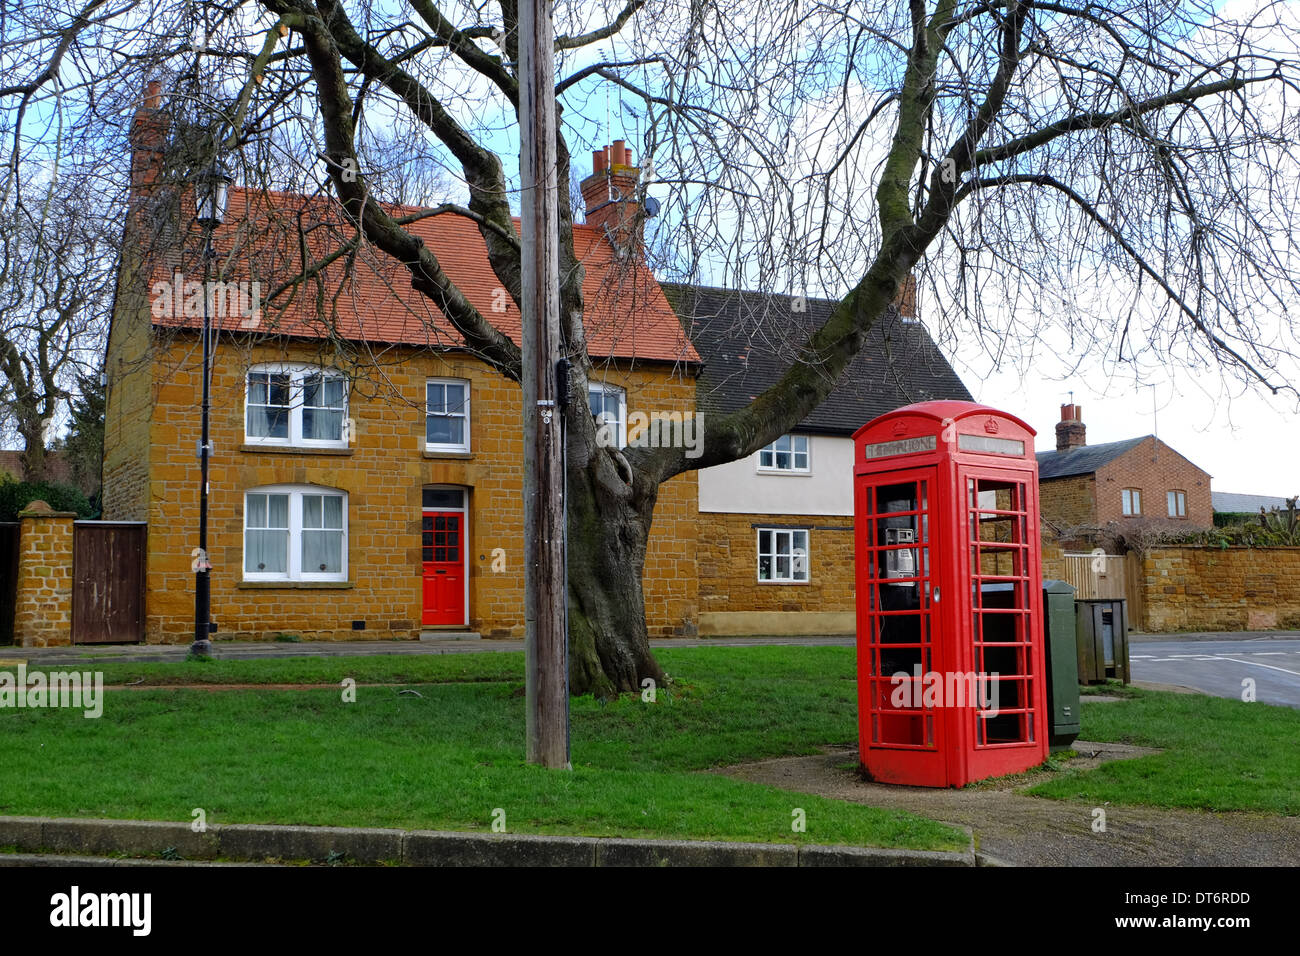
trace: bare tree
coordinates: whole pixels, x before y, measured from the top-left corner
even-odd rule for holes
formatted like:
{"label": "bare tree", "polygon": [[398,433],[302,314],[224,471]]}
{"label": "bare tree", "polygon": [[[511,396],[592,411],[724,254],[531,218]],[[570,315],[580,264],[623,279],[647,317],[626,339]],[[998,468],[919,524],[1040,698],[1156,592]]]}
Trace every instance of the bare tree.
{"label": "bare tree", "polygon": [[49,188],[74,195],[47,195],[40,205],[14,204],[0,211],[0,355],[0,375],[5,383],[0,390],[0,405],[23,443],[24,467],[28,480],[38,481],[46,478],[46,450],[56,436],[57,426],[66,418],[80,378],[97,373],[111,306],[116,260],[101,217],[75,195],[75,185],[60,181]]}
{"label": "bare tree", "polygon": [[[561,204],[563,336],[574,368],[568,406],[572,687],[576,692],[628,690],[661,673],[649,650],[640,580],[659,487],[676,474],[745,457],[796,426],[824,399],[911,272],[918,274],[948,332],[982,342],[991,355],[1042,339],[1114,361],[1209,363],[1274,389],[1291,388],[1296,339],[1280,317],[1296,299],[1297,58],[1284,5],[1267,1],[1218,6],[1193,0],[877,0],[789,3],[762,9],[734,0],[590,0],[557,4],[560,183],[571,182],[571,148],[618,99],[620,124],[633,126],[667,196],[659,239],[680,276],[779,292],[832,295],[840,303],[824,326],[773,345],[791,358],[785,375],[746,408],[707,423],[703,456],[689,459],[682,448],[603,448],[587,411],[588,355],[581,264],[573,252],[572,209]],[[421,163],[444,170],[459,196],[441,206],[476,222],[500,284],[519,302],[520,250],[511,215],[511,151],[517,143],[517,21],[513,0],[375,4],[328,0],[271,0],[201,8],[158,0],[152,5],[50,7],[48,27],[4,51],[20,79],[4,90],[7,130],[22,138],[18,104],[51,101],[60,59],[77,50],[83,119],[102,108],[90,89],[148,74],[172,77],[179,96],[220,118],[221,140],[310,194],[326,182],[339,217],[338,249],[363,248],[391,259],[484,362],[508,379],[519,379],[519,348],[465,297],[399,215],[375,201],[403,193],[390,183],[396,168]],[[374,123],[395,131],[385,151],[375,150]]]}

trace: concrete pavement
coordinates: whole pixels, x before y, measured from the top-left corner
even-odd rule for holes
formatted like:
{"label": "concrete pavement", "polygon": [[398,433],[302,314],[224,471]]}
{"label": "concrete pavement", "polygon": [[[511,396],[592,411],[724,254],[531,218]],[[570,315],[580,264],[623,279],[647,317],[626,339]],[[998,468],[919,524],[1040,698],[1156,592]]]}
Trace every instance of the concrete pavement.
{"label": "concrete pavement", "polygon": [[[523,651],[524,641],[489,639],[472,641],[449,639],[412,641],[269,642],[213,642],[213,658],[225,660],[248,660],[280,658],[391,655],[417,655]],[[190,645],[142,644],[37,648],[0,646],[0,660],[23,660],[30,666],[56,666],[90,661],[177,662],[185,660]],[[850,636],[826,636],[822,637],[741,637],[651,640],[654,649],[675,647],[785,645],[830,646],[853,646],[856,640]]]}

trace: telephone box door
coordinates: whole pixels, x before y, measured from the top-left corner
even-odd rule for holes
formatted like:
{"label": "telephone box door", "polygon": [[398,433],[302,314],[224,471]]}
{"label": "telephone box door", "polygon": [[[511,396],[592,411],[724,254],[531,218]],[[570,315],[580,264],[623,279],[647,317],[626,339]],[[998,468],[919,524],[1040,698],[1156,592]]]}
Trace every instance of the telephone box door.
{"label": "telephone box door", "polygon": [[979,674],[980,706],[964,708],[960,718],[968,723],[961,735],[970,741],[969,766],[971,779],[1020,770],[1023,758],[1012,750],[1042,749],[1046,727],[1036,725],[1035,715],[1044,713],[1043,652],[1033,624],[1041,597],[1035,573],[1040,555],[1031,529],[1037,506],[1033,476],[1023,471],[965,467],[958,469],[966,543],[964,564],[970,583],[972,626],[963,666]]}
{"label": "telephone box door", "polygon": [[856,490],[859,636],[859,714],[863,764],[874,780],[946,786],[945,746],[948,733],[939,701],[926,693],[926,676],[949,669],[940,640],[942,605],[933,543],[939,539],[940,508],[936,499],[936,468],[931,467],[860,476]]}

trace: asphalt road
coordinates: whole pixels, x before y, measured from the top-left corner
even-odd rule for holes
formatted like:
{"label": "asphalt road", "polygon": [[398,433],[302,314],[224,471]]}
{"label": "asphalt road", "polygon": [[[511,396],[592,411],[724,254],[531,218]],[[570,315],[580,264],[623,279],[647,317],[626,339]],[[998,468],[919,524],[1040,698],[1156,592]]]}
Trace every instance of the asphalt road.
{"label": "asphalt road", "polygon": [[1130,644],[1130,661],[1132,678],[1137,681],[1173,684],[1196,689],[1212,695],[1242,700],[1247,681],[1254,681],[1254,698],[1260,702],[1300,708],[1300,639],[1238,639],[1233,640],[1194,640],[1145,641]]}

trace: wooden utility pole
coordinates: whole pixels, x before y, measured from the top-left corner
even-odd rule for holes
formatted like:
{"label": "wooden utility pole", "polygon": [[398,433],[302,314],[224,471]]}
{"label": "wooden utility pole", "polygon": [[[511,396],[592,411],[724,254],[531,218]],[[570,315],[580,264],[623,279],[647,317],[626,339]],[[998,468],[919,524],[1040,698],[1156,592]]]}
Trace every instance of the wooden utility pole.
{"label": "wooden utility pole", "polygon": [[549,768],[569,768],[568,657],[566,617],[565,530],[562,411],[556,385],[556,368],[559,357],[559,321],[558,188],[552,18],[549,0],[521,0],[519,7],[519,64],[521,135],[522,329],[523,373],[527,760]]}

